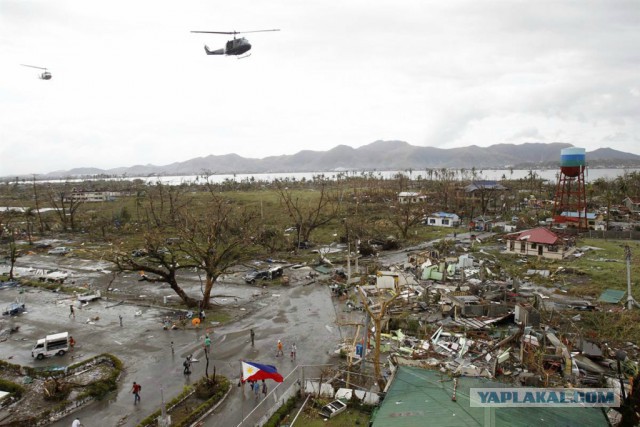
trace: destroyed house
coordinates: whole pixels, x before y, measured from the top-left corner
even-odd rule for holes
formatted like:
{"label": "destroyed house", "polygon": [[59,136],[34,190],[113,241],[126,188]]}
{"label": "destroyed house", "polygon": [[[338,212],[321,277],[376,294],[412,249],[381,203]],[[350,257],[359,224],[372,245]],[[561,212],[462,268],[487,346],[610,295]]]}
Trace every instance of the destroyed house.
{"label": "destroyed house", "polygon": [[65,201],[72,202],[97,202],[114,201],[117,197],[121,195],[120,192],[112,191],[99,191],[78,189],[74,188],[70,193],[64,195]]}
{"label": "destroyed house", "polygon": [[370,425],[374,427],[421,427],[429,425],[438,426],[480,426],[484,425],[505,426],[539,425],[544,426],[578,426],[585,427],[610,425],[602,408],[592,407],[571,408],[555,407],[522,407],[496,408],[471,406],[471,388],[494,388],[511,387],[506,384],[484,378],[466,377],[459,377],[456,382],[447,375],[437,371],[409,366],[398,366],[390,380],[384,400],[373,414]]}
{"label": "destroyed house", "polygon": [[623,200],[624,205],[628,208],[630,212],[640,212],[640,199],[630,198],[632,197],[628,197]]}
{"label": "destroyed house", "polygon": [[578,227],[582,228],[595,229],[597,217],[595,213],[576,212],[576,211],[571,212],[565,211],[560,214],[560,216],[566,224],[571,227]]}
{"label": "destroyed house", "polygon": [[516,233],[510,234],[506,236],[507,242],[506,253],[510,253],[531,256],[540,256],[552,259],[562,259],[573,253],[576,249],[571,239],[563,237],[544,227],[539,227]]}
{"label": "destroyed house", "polygon": [[470,184],[465,187],[465,191],[468,193],[473,193],[479,191],[484,191],[488,190],[493,191],[500,191],[507,190],[507,188],[501,184],[496,181],[490,180],[480,180],[478,181],[474,181]]}

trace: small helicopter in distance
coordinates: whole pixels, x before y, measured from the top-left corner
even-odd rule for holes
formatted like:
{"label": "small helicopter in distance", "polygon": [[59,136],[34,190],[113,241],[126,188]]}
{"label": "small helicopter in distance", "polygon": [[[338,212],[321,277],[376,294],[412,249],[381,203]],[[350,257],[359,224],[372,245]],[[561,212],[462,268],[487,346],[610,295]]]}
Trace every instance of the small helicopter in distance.
{"label": "small helicopter in distance", "polygon": [[[245,37],[236,38],[236,34],[280,31],[279,29],[270,29],[268,30],[260,30],[239,32],[235,31],[229,32],[205,31],[190,31],[194,33],[223,34],[229,34],[234,36],[233,40],[228,40],[224,49],[210,50],[206,44],[204,47],[207,55],[233,55],[238,56],[243,54],[250,50],[252,46]],[[243,57],[251,55],[249,54]]]}
{"label": "small helicopter in distance", "polygon": [[43,73],[39,75],[39,78],[43,80],[49,80],[52,78],[52,74],[49,72],[48,72],[47,68],[40,67],[36,66],[21,64],[20,65],[27,67],[39,69],[44,71]]}

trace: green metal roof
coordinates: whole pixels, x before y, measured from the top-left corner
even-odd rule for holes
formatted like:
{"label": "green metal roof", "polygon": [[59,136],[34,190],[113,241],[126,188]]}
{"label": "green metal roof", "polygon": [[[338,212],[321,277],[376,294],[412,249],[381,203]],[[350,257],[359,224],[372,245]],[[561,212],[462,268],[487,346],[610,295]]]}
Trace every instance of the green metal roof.
{"label": "green metal roof", "polygon": [[609,289],[605,289],[607,290],[603,291],[598,300],[598,301],[608,303],[616,304],[620,302],[626,293],[625,291],[619,290]]}
{"label": "green metal roof", "polygon": [[[469,389],[479,387],[512,387],[505,384],[483,378],[459,377],[455,402],[452,401],[453,381],[450,377],[437,371],[432,371],[414,367],[400,366],[384,399],[374,416],[372,427],[413,427],[436,426],[452,427],[473,426],[484,426],[486,413],[489,409],[470,406]],[[496,426],[574,426],[585,427],[610,425],[601,408],[542,408],[536,407],[520,408],[492,408]]]}
{"label": "green metal roof", "polygon": [[330,274],[334,268],[323,265],[318,265],[320,266],[316,266],[314,269],[322,274]]}

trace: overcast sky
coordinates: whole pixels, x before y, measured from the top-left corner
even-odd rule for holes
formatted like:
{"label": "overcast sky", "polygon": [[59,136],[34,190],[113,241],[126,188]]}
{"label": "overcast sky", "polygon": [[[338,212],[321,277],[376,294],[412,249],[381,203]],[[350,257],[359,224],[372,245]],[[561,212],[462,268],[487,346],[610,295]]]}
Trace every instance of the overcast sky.
{"label": "overcast sky", "polygon": [[[98,1],[86,0],[0,0],[0,175],[43,173],[80,167],[110,168],[140,164],[164,165],[197,157],[233,153],[254,158],[295,153],[301,150],[326,150],[341,144],[357,147],[379,140],[403,140],[413,145],[445,148],[503,143],[566,142],[591,150],[605,146],[640,155],[640,3],[636,1],[564,1],[290,0]],[[221,49],[230,36],[193,34],[189,30],[243,31],[279,28],[281,32],[246,34],[253,47],[249,58],[206,56],[202,45]],[[36,79],[40,70],[20,67],[20,63],[47,67],[54,77],[48,81]]]}

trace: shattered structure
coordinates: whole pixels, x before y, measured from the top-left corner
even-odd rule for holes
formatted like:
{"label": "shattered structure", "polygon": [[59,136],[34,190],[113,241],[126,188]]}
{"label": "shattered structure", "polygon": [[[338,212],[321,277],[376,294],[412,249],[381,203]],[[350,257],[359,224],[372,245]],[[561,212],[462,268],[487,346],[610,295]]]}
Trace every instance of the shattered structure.
{"label": "shattered structure", "polygon": [[[349,368],[372,362],[381,392],[401,365],[438,372],[448,378],[469,377],[490,379],[511,387],[606,387],[616,389],[622,397],[630,391],[630,383],[620,380],[638,372],[637,364],[612,349],[589,340],[574,323],[580,321],[580,311],[597,309],[593,300],[568,296],[532,282],[518,280],[503,273],[494,256],[481,250],[456,257],[440,255],[437,250],[425,250],[408,254],[407,261],[391,266],[364,280],[355,293],[358,305],[365,318],[359,325],[355,338],[347,340],[341,351],[348,355]],[[566,271],[561,267],[553,274],[547,270],[528,270],[526,278],[536,275],[541,281]],[[638,346],[629,342],[624,349],[630,355],[637,355]],[[620,414],[610,410],[609,417],[613,423]],[[367,325],[361,334],[360,325]],[[341,297],[346,300],[348,291]]]}

